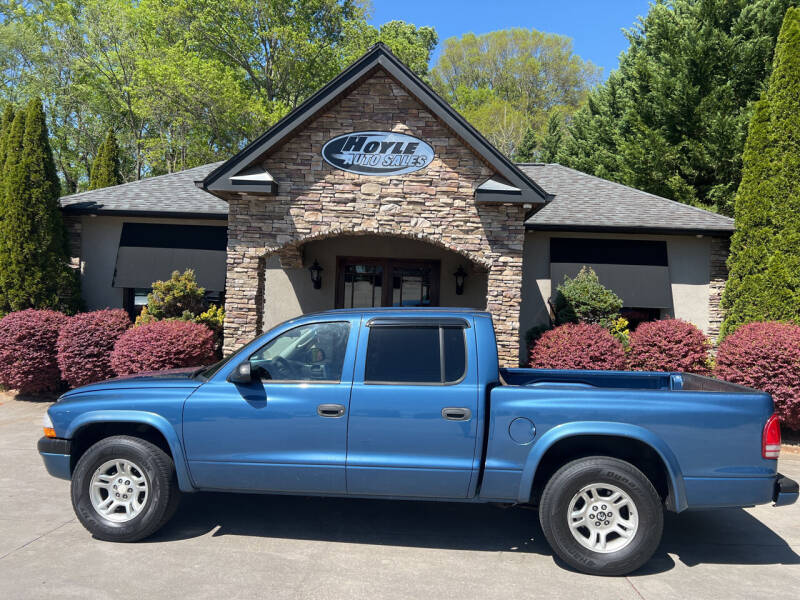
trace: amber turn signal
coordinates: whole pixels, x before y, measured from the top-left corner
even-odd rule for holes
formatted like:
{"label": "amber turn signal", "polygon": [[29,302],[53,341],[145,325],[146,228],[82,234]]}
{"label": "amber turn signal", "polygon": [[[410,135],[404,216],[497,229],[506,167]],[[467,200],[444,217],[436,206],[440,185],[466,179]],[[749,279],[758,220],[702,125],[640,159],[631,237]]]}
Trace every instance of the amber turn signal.
{"label": "amber turn signal", "polygon": [[50,438],[55,438],[56,436],[55,430],[52,422],[47,412],[45,412],[44,416],[43,414],[42,424],[44,432],[44,436]]}

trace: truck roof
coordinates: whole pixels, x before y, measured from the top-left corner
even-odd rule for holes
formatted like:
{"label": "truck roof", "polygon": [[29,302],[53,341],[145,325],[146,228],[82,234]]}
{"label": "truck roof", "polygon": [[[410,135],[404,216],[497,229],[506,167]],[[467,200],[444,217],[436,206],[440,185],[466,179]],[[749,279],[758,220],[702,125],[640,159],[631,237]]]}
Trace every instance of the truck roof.
{"label": "truck roof", "polygon": [[461,307],[377,307],[373,308],[357,308],[333,309],[306,314],[305,316],[336,314],[344,314],[387,313],[394,315],[411,314],[415,315],[424,314],[428,314],[445,315],[450,314],[462,316],[466,314],[471,315],[490,316],[489,312],[477,309]]}

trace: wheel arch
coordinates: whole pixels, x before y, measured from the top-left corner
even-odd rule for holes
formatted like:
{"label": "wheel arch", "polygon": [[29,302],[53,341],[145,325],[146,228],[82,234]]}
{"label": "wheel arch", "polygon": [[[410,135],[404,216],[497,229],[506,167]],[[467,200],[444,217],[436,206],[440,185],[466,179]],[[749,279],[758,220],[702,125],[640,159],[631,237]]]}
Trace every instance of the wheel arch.
{"label": "wheel arch", "polygon": [[665,504],[669,510],[680,512],[687,508],[687,503],[684,482],[677,459],[667,445],[657,436],[650,431],[639,426],[612,422],[577,422],[555,427],[547,431],[533,446],[524,465],[519,491],[518,502],[535,502],[537,494],[552,474],[565,463],[584,456],[603,455],[626,460],[639,468],[653,481],[654,485],[665,498]]}
{"label": "wheel arch", "polygon": [[144,439],[160,447],[172,457],[180,490],[188,493],[194,489],[189,474],[181,444],[174,426],[161,415],[138,411],[108,410],[106,411],[94,411],[82,414],[69,425],[65,437],[72,440],[72,447],[70,472],[72,472],[80,456],[94,443],[101,439],[115,435],[128,435]]}

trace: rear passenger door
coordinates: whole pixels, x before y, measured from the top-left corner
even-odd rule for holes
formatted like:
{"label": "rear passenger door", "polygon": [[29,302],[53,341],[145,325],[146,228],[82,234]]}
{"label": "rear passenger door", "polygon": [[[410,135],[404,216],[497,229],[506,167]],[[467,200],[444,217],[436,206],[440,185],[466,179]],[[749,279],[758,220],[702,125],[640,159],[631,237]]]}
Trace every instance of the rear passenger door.
{"label": "rear passenger door", "polygon": [[366,326],[360,335],[350,405],[346,473],[348,494],[408,497],[463,498],[467,496],[477,451],[478,393],[474,329],[466,318],[388,318],[365,316]]}

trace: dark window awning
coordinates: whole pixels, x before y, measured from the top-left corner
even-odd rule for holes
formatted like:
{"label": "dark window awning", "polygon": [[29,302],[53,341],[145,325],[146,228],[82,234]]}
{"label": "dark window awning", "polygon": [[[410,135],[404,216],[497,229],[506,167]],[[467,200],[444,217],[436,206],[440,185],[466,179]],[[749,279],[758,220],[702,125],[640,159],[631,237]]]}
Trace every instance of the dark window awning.
{"label": "dark window awning", "polygon": [[168,279],[175,270],[182,272],[188,268],[194,269],[198,284],[210,291],[221,291],[225,289],[227,232],[225,227],[140,223],[124,223],[117,255],[113,286],[120,288],[150,288],[154,281]]}
{"label": "dark window awning", "polygon": [[552,294],[555,295],[557,286],[563,282],[565,277],[574,277],[584,265],[590,267],[596,272],[599,282],[619,295],[626,307],[634,307],[672,309],[673,303],[666,242],[660,241],[577,238],[550,238],[550,263]]}

